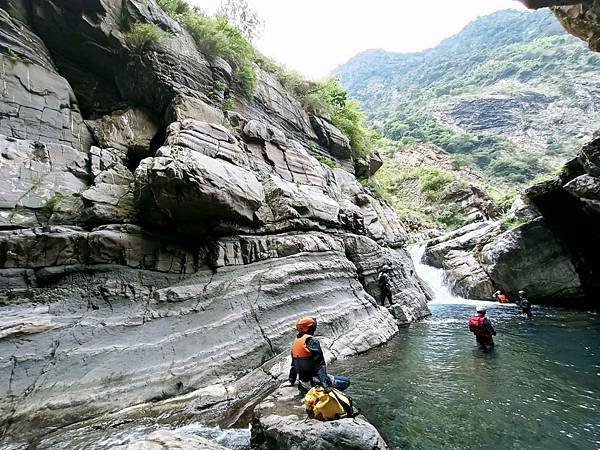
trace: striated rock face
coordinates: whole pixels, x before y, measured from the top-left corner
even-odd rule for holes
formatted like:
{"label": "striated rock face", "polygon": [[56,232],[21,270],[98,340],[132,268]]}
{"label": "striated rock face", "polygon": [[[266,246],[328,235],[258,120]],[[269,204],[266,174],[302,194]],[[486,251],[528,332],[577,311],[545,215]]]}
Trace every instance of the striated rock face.
{"label": "striated rock face", "polygon": [[[407,237],[400,220],[384,201],[371,197],[351,172],[322,165],[314,156],[337,158],[344,169],[355,170],[347,139],[324,118],[311,118],[274,78],[262,71],[254,100],[237,100],[237,110],[223,114],[218,107],[231,80],[231,67],[221,59],[208,60],[196,49],[190,36],[152,1],[27,1],[25,10],[9,8],[14,2],[0,2],[23,23],[0,8],[0,21],[21,61],[4,61],[7,81],[30,74],[32,92],[11,91],[11,101],[20,112],[0,112],[0,308],[0,436],[23,445],[62,426],[105,415],[117,424],[144,415],[181,423],[193,420],[230,425],[278,382],[290,363],[281,365],[294,335],[293,324],[299,315],[317,315],[329,360],[364,352],[389,340],[401,325],[427,315],[426,297],[404,248]],[[139,52],[126,47],[124,35],[134,21],[153,22],[173,34],[162,44]],[[375,273],[385,263],[393,264],[393,293],[398,305],[393,314],[375,305]],[[43,115],[24,120],[34,94],[39,92]],[[141,446],[168,445],[156,436]]]}
{"label": "striated rock face", "polygon": [[477,252],[498,233],[499,222],[481,222],[471,224],[428,242],[425,252],[425,262],[435,267],[442,268],[446,271],[446,280],[455,294],[466,298],[488,300],[495,290],[493,281],[479,260]]}
{"label": "striated rock face", "polygon": [[542,217],[500,235],[481,250],[480,260],[486,271],[498,286],[505,286],[507,291],[514,294],[516,290],[522,289],[526,290],[529,296],[536,299],[554,299],[578,297],[582,295],[582,287],[577,273],[570,259],[566,250],[547,227]]}
{"label": "striated rock face", "polygon": [[510,217],[522,224],[503,233],[496,224],[472,225],[432,241],[428,245],[426,252],[428,264],[447,269],[449,282],[455,292],[469,298],[489,298],[494,288],[500,288],[513,296],[519,289],[525,289],[534,301],[550,303],[560,303],[572,306],[596,306],[595,293],[600,286],[600,179],[600,140],[596,139],[583,147],[578,157],[566,163],[561,173],[557,178],[534,185],[527,189],[524,196],[517,199],[510,210]]}
{"label": "striated rock face", "polygon": [[388,446],[378,432],[363,416],[326,422],[315,420],[307,420],[307,415],[302,402],[302,398],[295,387],[285,387],[277,390],[255,408],[254,413],[256,418],[253,422],[253,440],[258,450],[276,450],[280,449],[301,450],[309,448],[316,450],[386,450]]}

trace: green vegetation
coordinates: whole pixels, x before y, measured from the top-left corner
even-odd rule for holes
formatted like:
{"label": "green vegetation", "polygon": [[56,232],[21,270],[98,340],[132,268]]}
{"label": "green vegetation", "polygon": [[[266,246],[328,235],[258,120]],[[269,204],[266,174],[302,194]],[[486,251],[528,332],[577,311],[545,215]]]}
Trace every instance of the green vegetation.
{"label": "green vegetation", "polygon": [[11,60],[16,61],[23,61],[23,58],[11,48],[6,48],[6,54]]}
{"label": "green vegetation", "polygon": [[[260,20],[253,13],[241,14],[240,9],[248,8],[244,0],[231,0],[221,9],[221,14],[213,17],[207,15],[197,8],[192,8],[183,0],[159,0],[158,2],[165,12],[184,26],[194,39],[199,50],[208,57],[222,57],[232,65],[239,93],[249,99],[253,96],[257,81],[254,64],[275,76],[289,92],[295,96],[308,111],[328,117],[335,126],[348,136],[353,152],[356,156],[364,156],[369,153],[372,133],[365,128],[363,114],[359,111],[357,102],[348,99],[346,92],[335,78],[330,78],[320,81],[305,80],[299,73],[286,69],[254,49],[248,39],[256,34],[254,28],[260,26]],[[230,103],[225,103],[222,107],[230,107]],[[229,17],[234,20],[235,25],[231,23]]]}
{"label": "green vegetation", "polygon": [[370,186],[375,185],[381,196],[389,202],[402,219],[419,227],[449,229],[460,227],[468,223],[468,219],[462,211],[459,203],[450,201],[452,197],[467,188],[467,184],[450,171],[437,168],[409,168],[401,166],[395,162],[386,162],[382,168],[376,173],[374,180],[369,182]]}
{"label": "green vegetation", "polygon": [[190,7],[185,0],[157,0],[158,5],[165,11],[168,15],[177,20],[179,16],[180,16],[190,11]]}
{"label": "green vegetation", "polygon": [[129,46],[139,50],[144,49],[152,45],[160,44],[169,34],[162,30],[156,25],[152,23],[141,23],[140,22],[133,24],[130,31],[126,36],[126,40]]}
{"label": "green vegetation", "polygon": [[[526,12],[507,10],[477,19],[456,35],[444,41],[436,47],[417,53],[403,54],[372,50],[359,54],[337,69],[336,73],[352,97],[361,101],[361,108],[367,115],[367,123],[384,137],[398,141],[402,144],[433,143],[454,155],[453,169],[468,166],[479,171],[494,185],[500,183],[507,187],[521,186],[537,176],[547,174],[578,148],[583,116],[589,129],[600,119],[600,114],[589,113],[590,99],[586,94],[590,81],[600,76],[600,55],[591,53],[581,41],[567,34],[548,11]],[[569,108],[559,117],[549,112],[558,108]],[[572,108],[580,108],[582,115],[577,114]]]}
{"label": "green vegetation", "polygon": [[324,157],[317,157],[317,160],[322,163],[330,167],[331,168],[337,168],[337,163],[334,161],[328,158]]}
{"label": "green vegetation", "polygon": [[42,182],[44,177],[41,175],[33,175],[31,179],[31,185],[32,189],[36,189],[41,186]]}
{"label": "green vegetation", "polygon": [[220,105],[220,109],[224,112],[231,110],[234,108],[234,101],[232,97],[227,97],[222,101]]}
{"label": "green vegetation", "polygon": [[240,31],[229,23],[226,17],[222,16],[210,17],[196,9],[192,9],[176,17],[193,37],[197,46],[202,53],[209,57],[221,57],[228,61],[234,67],[234,77],[238,82],[242,94],[248,98],[252,97],[256,84],[256,75],[253,67],[254,53],[253,47],[242,35]]}
{"label": "green vegetation", "polygon": [[41,210],[45,213],[49,215],[53,213],[57,205],[66,198],[66,196],[58,192],[56,192],[42,205]]}
{"label": "green vegetation", "polygon": [[500,228],[504,231],[511,230],[525,223],[527,223],[527,220],[523,220],[518,218],[511,218],[507,216],[504,216],[500,221]]}

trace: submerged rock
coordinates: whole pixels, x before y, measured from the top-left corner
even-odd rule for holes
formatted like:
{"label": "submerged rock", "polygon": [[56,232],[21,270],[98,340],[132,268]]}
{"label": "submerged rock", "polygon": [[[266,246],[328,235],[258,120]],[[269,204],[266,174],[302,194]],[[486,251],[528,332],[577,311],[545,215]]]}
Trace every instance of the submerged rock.
{"label": "submerged rock", "polygon": [[354,418],[348,418],[326,422],[308,418],[303,403],[303,398],[296,387],[281,387],[262,402],[255,408],[252,434],[255,447],[260,450],[277,450],[281,449],[292,450],[387,450],[388,446],[374,426],[370,424],[364,416],[360,415]]}

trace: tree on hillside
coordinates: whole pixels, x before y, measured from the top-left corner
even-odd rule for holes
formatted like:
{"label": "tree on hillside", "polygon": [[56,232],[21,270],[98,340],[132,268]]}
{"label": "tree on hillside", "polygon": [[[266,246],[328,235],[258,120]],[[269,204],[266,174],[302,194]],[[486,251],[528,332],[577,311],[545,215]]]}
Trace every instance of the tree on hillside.
{"label": "tree on hillside", "polygon": [[231,24],[238,28],[244,37],[250,41],[252,41],[261,36],[264,24],[258,13],[249,6],[246,0],[223,0],[216,14],[226,17]]}

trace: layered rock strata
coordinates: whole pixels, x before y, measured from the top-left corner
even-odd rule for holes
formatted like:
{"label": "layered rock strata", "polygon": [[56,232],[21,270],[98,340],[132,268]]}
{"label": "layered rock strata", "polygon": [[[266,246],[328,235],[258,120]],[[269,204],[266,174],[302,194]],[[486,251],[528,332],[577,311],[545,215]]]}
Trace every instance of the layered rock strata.
{"label": "layered rock strata", "polygon": [[448,273],[448,280],[455,293],[471,298],[488,298],[495,289],[500,288],[515,297],[518,290],[525,289],[530,297],[541,302],[566,304],[572,306],[595,306],[595,293],[600,286],[600,183],[600,140],[596,139],[583,147],[578,156],[566,164],[558,177],[532,186],[526,190],[524,197],[517,200],[511,209],[512,220],[521,224],[504,232],[498,223],[478,224],[469,226],[430,242],[426,250],[426,257],[429,264],[446,269]]}
{"label": "layered rock strata", "polygon": [[[272,76],[257,69],[259,83],[253,100],[236,99],[236,111],[223,112],[216,106],[235,89],[230,65],[218,58],[208,59],[198,51],[191,37],[152,1],[62,1],[0,2],[0,17],[7,79],[44,72],[31,78],[30,91],[5,90],[15,108],[0,113],[0,308],[3,318],[0,333],[0,437],[25,444],[58,428],[105,414],[119,423],[147,415],[180,423],[193,420],[230,425],[282,378],[281,355],[287,354],[295,320],[302,315],[316,315],[330,360],[362,352],[388,341],[401,325],[427,314],[426,295],[405,252],[406,232],[389,206],[363,189],[352,172],[355,166],[347,138],[325,118],[309,116]],[[163,43],[142,49],[129,49],[125,35],[135,22],[151,22],[170,33]],[[400,303],[394,316],[376,305],[376,271],[384,264],[393,264],[394,297]],[[42,98],[34,100],[43,113],[29,120],[27,112],[35,90]],[[321,154],[338,161],[342,169],[332,169],[315,159]]]}

